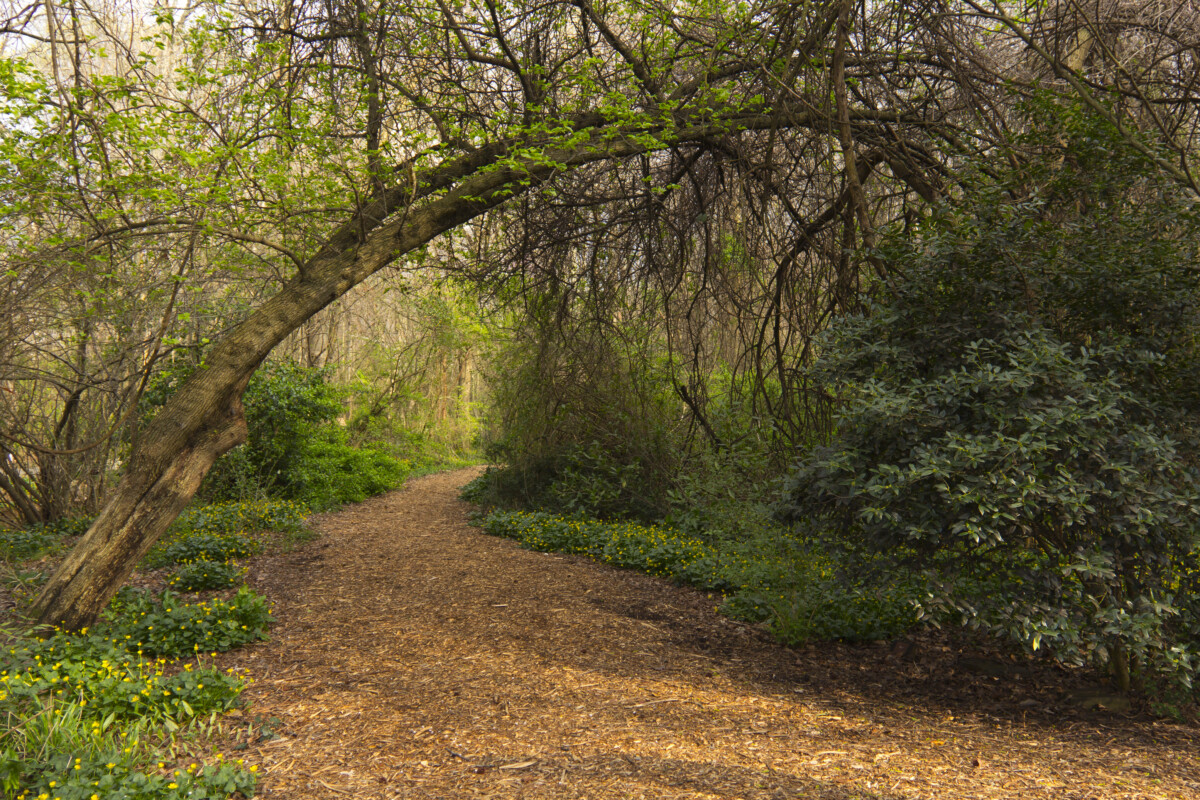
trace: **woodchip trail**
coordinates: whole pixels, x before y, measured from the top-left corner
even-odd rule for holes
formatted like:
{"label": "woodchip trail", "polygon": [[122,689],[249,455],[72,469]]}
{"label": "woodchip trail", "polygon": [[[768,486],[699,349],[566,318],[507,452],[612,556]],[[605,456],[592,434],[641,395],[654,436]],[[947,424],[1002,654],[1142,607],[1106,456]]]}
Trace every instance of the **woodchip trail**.
{"label": "woodchip trail", "polygon": [[272,641],[220,657],[220,665],[246,669],[255,681],[245,695],[252,705],[226,723],[220,746],[258,766],[263,798],[614,798],[932,798],[1200,798],[1200,730],[1149,719],[1065,714],[1032,678],[1028,687],[954,672],[951,649],[923,642],[927,657],[900,661],[888,645],[781,648],[760,629],[735,623],[714,612],[714,600],[698,592],[577,558],[531,552],[471,528],[457,489],[476,473],[462,470],[413,480],[406,488],[316,520],[321,538],[292,552],[263,558],[252,569],[253,584],[277,603]]}

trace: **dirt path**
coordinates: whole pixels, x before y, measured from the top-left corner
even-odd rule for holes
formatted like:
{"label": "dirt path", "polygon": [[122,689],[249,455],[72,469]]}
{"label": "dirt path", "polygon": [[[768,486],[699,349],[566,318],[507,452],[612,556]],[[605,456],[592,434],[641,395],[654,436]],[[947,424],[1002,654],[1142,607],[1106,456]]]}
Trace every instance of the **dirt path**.
{"label": "dirt path", "polygon": [[[470,528],[456,491],[473,473],[463,472],[424,477],[399,491],[319,520],[321,540],[256,566],[255,581],[279,604],[273,641],[229,656],[227,665],[248,668],[256,682],[245,694],[253,705],[229,732],[250,745],[242,757],[259,765],[264,798],[1001,798],[1200,798],[1200,730],[1118,717],[1065,717],[1028,699],[1018,712],[972,689],[978,678],[947,679],[922,662],[902,662],[885,646],[797,651],[775,646],[758,630],[721,618],[704,595],[579,559],[534,553]],[[269,720],[265,738],[253,722]]]}

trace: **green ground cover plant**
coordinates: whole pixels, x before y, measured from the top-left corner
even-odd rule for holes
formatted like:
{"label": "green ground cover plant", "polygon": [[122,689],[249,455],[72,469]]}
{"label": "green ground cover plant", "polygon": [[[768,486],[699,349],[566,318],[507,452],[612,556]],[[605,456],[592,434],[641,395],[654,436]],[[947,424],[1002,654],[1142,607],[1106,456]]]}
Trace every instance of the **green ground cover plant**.
{"label": "green ground cover plant", "polygon": [[218,561],[206,559],[198,559],[179,564],[168,580],[169,585],[174,589],[191,592],[225,589],[235,586],[240,578],[245,574],[245,570],[231,561]]}
{"label": "green ground cover plant", "polygon": [[[190,725],[233,709],[245,682],[238,676],[214,668],[207,656],[265,638],[272,618],[266,600],[243,585],[232,597],[183,600],[173,592],[232,588],[245,572],[235,561],[262,552],[258,533],[269,529],[293,536],[304,536],[307,506],[289,499],[253,502],[228,502],[190,507],[142,564],[149,567],[175,566],[167,591],[157,594],[142,589],[123,588],[93,628],[77,633],[58,631],[41,638],[28,634],[10,634],[0,657],[0,796],[31,800],[110,800],[214,800],[254,794],[254,768],[223,760],[168,770],[158,748],[172,737],[185,734]],[[64,537],[86,531],[86,520],[69,525],[43,526],[23,532],[31,545],[18,552],[25,558],[43,554]]]}
{"label": "green ground cover plant", "polygon": [[0,559],[9,563],[29,560],[51,552],[61,546],[61,538],[38,528],[24,528],[24,529],[0,531]]}
{"label": "green ground cover plant", "polygon": [[[917,599],[927,588],[921,576],[909,572],[886,583],[870,580],[866,565],[849,554],[795,541],[773,529],[756,538],[708,543],[668,527],[629,522],[604,522],[541,512],[494,511],[482,521],[484,532],[514,540],[533,550],[584,555],[617,567],[634,569],[720,595],[722,612],[744,621],[764,622],[777,637],[790,644],[829,639],[870,640],[897,636],[917,624]],[[468,498],[479,493],[478,484],[466,488]]]}
{"label": "green ground cover plant", "polygon": [[272,530],[296,537],[304,535],[307,508],[298,502],[286,500],[266,500],[257,502],[231,502],[198,506],[186,510],[172,527],[165,539],[154,547],[143,560],[143,566],[151,569],[168,566],[176,567],[167,582],[174,589],[191,592],[232,588],[245,573],[235,561],[262,552],[262,543],[254,534],[259,531]]}
{"label": "green ground cover plant", "polygon": [[66,539],[80,535],[86,531],[92,519],[87,517],[71,517],[48,523],[41,523],[14,530],[0,530],[0,561],[13,562],[29,560],[54,551],[63,546]]}
{"label": "green ground cover plant", "polygon": [[215,534],[187,532],[167,544],[158,546],[148,554],[143,563],[146,567],[151,568],[202,561],[224,563],[233,559],[251,556],[261,551],[262,544],[255,538],[241,533]]}
{"label": "green ground cover plant", "polygon": [[255,783],[254,768],[220,758],[208,765],[191,764],[182,769],[166,770],[153,741],[159,738],[153,726],[141,725],[124,726],[96,720],[84,707],[72,702],[47,701],[36,711],[19,717],[9,713],[5,721],[9,724],[0,755],[0,788],[6,797],[23,800],[224,800],[238,793],[246,797],[253,796]]}
{"label": "green ground cover plant", "polygon": [[169,590],[156,597],[145,591],[124,589],[113,602],[112,624],[115,634],[123,636],[137,652],[156,656],[181,657],[200,652],[222,651],[265,638],[271,621],[270,611],[265,599],[243,585],[230,600],[200,600],[193,603],[183,603]]}
{"label": "green ground cover plant", "polygon": [[310,509],[300,501],[271,499],[268,500],[236,501],[196,505],[184,511],[173,526],[172,531],[185,531],[198,533],[229,534],[251,531],[268,530],[293,533],[301,531]]}
{"label": "green ground cover plant", "polygon": [[205,656],[265,637],[271,618],[265,600],[244,587],[230,600],[184,604],[167,591],[157,598],[144,591],[124,590],[94,628],[76,633],[55,630],[48,638],[12,634],[0,657],[0,788],[6,797],[48,800],[188,800],[227,798],[236,793],[254,795],[254,769],[217,757],[213,763],[168,771],[155,746],[195,721],[209,719],[233,707],[245,684],[241,678],[204,662]]}
{"label": "green ground cover plant", "polygon": [[129,649],[130,642],[118,633],[76,636],[59,633],[46,640],[38,640],[8,649],[5,655],[5,710],[15,712],[22,707],[40,702],[39,698],[51,698],[79,705],[99,726],[105,719],[179,723],[191,718],[230,708],[241,690],[240,680],[210,668],[194,668],[189,663],[178,669],[165,658],[150,660]]}

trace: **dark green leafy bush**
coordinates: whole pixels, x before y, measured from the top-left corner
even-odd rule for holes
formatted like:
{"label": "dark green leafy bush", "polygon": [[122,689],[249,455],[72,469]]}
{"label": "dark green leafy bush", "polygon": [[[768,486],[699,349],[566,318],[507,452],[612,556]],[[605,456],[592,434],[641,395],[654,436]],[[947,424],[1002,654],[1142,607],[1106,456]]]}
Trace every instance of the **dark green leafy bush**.
{"label": "dark green leafy bush", "polygon": [[1186,689],[1200,668],[1195,594],[1200,522],[1200,485],[1193,457],[1198,432],[1194,383],[1199,225],[1194,210],[1103,126],[1066,115],[1071,145],[1051,169],[1037,173],[1039,190],[985,183],[963,203],[941,209],[914,240],[900,241],[887,252],[899,278],[895,293],[861,316],[840,320],[822,344],[817,372],[840,404],[835,437],[800,460],[788,490],[783,513],[815,530],[829,525],[848,541],[883,553],[902,547],[936,570],[942,584],[927,606],[1071,662],[1107,664],[1121,686],[1165,680]]}
{"label": "dark green leafy bush", "polygon": [[304,445],[301,459],[291,470],[287,489],[288,495],[302,500],[314,509],[323,510],[361,501],[398,487],[403,483],[409,472],[408,463],[395,458],[383,450],[369,446],[353,447],[349,445],[345,432],[339,429],[327,429]]}
{"label": "dark green leafy bush", "polygon": [[294,489],[294,471],[303,465],[309,441],[314,433],[331,424],[342,411],[341,393],[328,383],[325,371],[301,367],[292,361],[272,361],[260,368],[252,378],[243,397],[248,430],[247,443],[220,458],[205,481],[201,494],[214,499],[236,499],[266,495],[303,499]]}
{"label": "dark green leafy bush", "polygon": [[484,472],[461,487],[459,496],[462,500],[478,504],[485,504],[489,499],[492,477],[495,471],[490,467]]}
{"label": "dark green leafy bush", "polygon": [[597,441],[585,446],[570,446],[558,456],[554,475],[546,486],[542,501],[544,506],[566,514],[580,514],[605,518],[628,516],[639,507],[635,497],[641,471],[640,464],[623,460],[616,454],[606,452]]}
{"label": "dark green leafy bush", "polygon": [[[726,600],[724,610],[732,616],[767,620],[772,634],[788,645],[827,640],[866,641],[897,638],[919,624],[920,602],[929,593],[929,581],[923,575],[898,563],[893,557],[884,558],[839,547],[836,542],[819,540],[798,543],[773,529],[756,539],[740,544],[738,548],[750,554],[747,562],[765,561],[776,568],[759,571],[740,593]],[[772,561],[761,556],[772,551],[772,544],[783,556]]]}
{"label": "dark green leafy bush", "polygon": [[[284,498],[320,510],[359,501],[399,486],[408,474],[410,466],[381,447],[371,445],[351,446],[348,433],[335,421],[343,411],[343,391],[328,384],[325,371],[300,367],[289,360],[267,363],[253,376],[243,397],[248,429],[248,442],[220,458],[205,480],[199,495],[212,500],[241,501],[266,497]],[[145,405],[146,414],[161,404],[185,379],[192,369],[184,368],[161,374]],[[252,511],[261,504],[253,502],[214,503],[194,513],[231,517],[238,511]],[[255,529],[249,519],[214,520],[224,533],[232,530],[227,523],[237,522],[237,531]],[[183,521],[181,526],[207,532],[214,525],[207,520]],[[280,530],[281,519],[263,519],[260,527]]]}
{"label": "dark green leafy bush", "polygon": [[721,448],[703,448],[691,453],[674,478],[672,487],[666,496],[668,510],[661,523],[707,542],[719,545],[758,539],[763,532],[777,528],[769,499],[778,476],[769,456],[769,426],[746,415],[712,414],[710,424],[727,443]]}

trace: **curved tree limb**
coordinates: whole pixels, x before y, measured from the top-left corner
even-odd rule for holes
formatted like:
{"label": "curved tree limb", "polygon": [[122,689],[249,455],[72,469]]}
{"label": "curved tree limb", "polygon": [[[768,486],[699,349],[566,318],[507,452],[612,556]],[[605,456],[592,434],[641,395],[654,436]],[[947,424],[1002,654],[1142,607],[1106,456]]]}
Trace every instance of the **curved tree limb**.
{"label": "curved tree limb", "polygon": [[[659,125],[587,128],[560,144],[551,143],[519,158],[509,157],[507,143],[488,146],[430,172],[417,192],[426,194],[426,203],[413,204],[410,185],[387,190],[335,232],[294,278],[215,343],[206,360],[206,367],[193,374],[151,421],[140,438],[123,478],[97,520],[43,588],[33,606],[40,621],[74,629],[90,624],[147,551],[190,500],[218,456],[246,440],[247,431],[240,398],[251,376],[274,347],[311,317],[375,273],[443,233],[500,206],[560,173],[591,163],[616,160],[739,131],[829,124],[823,114],[788,111],[775,113],[732,115],[682,127]],[[897,114],[865,111],[853,116],[855,122],[895,122]],[[432,196],[433,187],[452,186],[440,196]]]}

